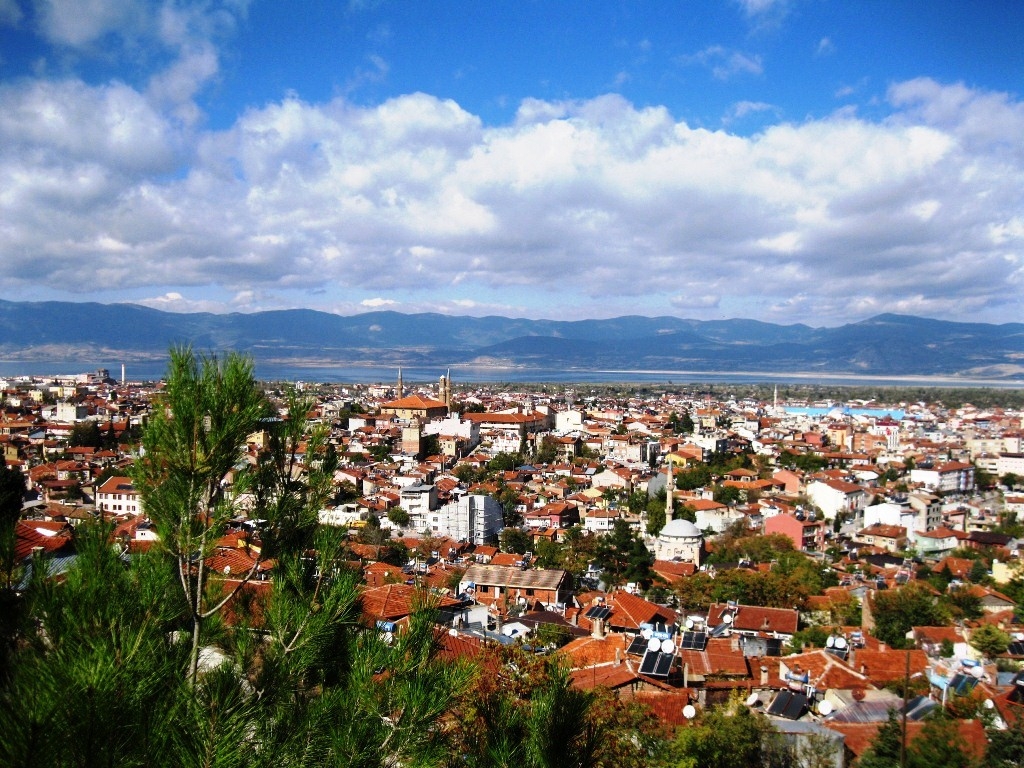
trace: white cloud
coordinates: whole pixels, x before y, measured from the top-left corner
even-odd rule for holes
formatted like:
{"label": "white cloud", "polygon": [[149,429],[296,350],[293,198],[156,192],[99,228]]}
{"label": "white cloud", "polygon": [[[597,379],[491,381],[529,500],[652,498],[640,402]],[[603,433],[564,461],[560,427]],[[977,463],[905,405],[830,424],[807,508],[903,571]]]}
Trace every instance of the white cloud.
{"label": "white cloud", "polygon": [[751,75],[760,76],[763,72],[763,65],[760,56],[726,48],[719,45],[712,45],[692,55],[681,57],[680,61],[685,64],[697,64],[707,67],[715,78],[719,80],[728,80],[738,75]]}
{"label": "white cloud", "polygon": [[[345,312],[375,308],[566,317],[579,312],[733,312],[779,321],[837,322],[888,309],[952,317],[1019,318],[1022,265],[1020,213],[1024,186],[1024,109],[1010,96],[924,81],[897,84],[890,90],[891,114],[879,123],[843,113],[799,124],[773,124],[754,136],[692,128],[658,107],[638,109],[618,95],[568,102],[525,101],[512,124],[491,128],[453,102],[415,93],[365,108],[340,99],[317,105],[291,98],[246,112],[226,131],[204,132],[183,126],[168,100],[159,112],[152,97],[122,85],[92,87],[76,81],[6,85],[0,91],[0,281],[12,292],[33,284],[64,292],[175,293],[142,300],[153,306],[185,306],[220,292],[219,311],[311,303]],[[752,103],[735,111],[768,112],[767,105]],[[185,173],[173,171],[191,157]]]}
{"label": "white cloud", "polygon": [[218,313],[225,311],[224,303],[214,300],[201,299],[197,300],[189,299],[177,292],[172,291],[159,296],[139,299],[135,299],[133,303],[168,312],[187,313],[203,312]]}
{"label": "white cloud", "polygon": [[836,49],[835,45],[829,37],[822,37],[819,41],[816,47],[815,52],[817,56],[825,56],[833,54]]}

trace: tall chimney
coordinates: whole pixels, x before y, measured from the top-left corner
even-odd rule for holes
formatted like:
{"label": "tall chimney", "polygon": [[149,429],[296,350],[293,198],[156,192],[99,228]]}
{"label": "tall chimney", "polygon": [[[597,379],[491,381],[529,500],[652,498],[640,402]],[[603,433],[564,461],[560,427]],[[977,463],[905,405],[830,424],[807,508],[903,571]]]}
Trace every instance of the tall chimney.
{"label": "tall chimney", "polygon": [[768,667],[762,665],[760,668],[760,686],[768,686]]}

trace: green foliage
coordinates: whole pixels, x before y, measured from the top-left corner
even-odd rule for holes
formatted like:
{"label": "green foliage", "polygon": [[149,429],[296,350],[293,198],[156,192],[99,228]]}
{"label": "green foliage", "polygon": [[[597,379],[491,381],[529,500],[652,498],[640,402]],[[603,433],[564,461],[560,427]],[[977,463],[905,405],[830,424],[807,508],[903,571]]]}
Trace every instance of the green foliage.
{"label": "green foliage", "polygon": [[[784,554],[795,552],[792,541],[789,537],[780,534],[758,535],[748,535],[746,530],[741,529],[738,536],[728,531],[716,541],[714,552],[708,562],[734,563],[747,559],[753,563],[766,563],[777,559]],[[798,554],[800,560],[807,561],[806,556]]]}
{"label": "green foliage", "polygon": [[666,764],[678,768],[697,768],[703,766],[721,768],[787,768],[794,764],[794,756],[780,735],[765,716],[733,702],[729,708],[721,707],[706,711],[694,725],[680,729],[668,750]]}
{"label": "green foliage", "polygon": [[532,549],[532,537],[525,531],[519,528],[506,528],[499,534],[500,547],[502,551],[522,554]]}
{"label": "green foliage", "polygon": [[104,437],[100,430],[98,423],[92,420],[76,423],[73,427],[68,442],[69,447],[86,447],[99,448],[104,445]]}
{"label": "green foliage", "polygon": [[980,598],[970,593],[969,589],[965,587],[949,589],[941,596],[941,601],[953,618],[973,620],[981,617],[984,613]]}
{"label": "green foliage", "polygon": [[408,526],[410,519],[409,513],[400,507],[394,507],[388,510],[387,515],[388,519],[397,526],[402,527]]}
{"label": "green foliage", "polygon": [[721,504],[732,505],[740,502],[742,495],[740,489],[734,486],[716,485],[713,489],[713,500]]}
{"label": "green foliage", "polygon": [[985,756],[985,764],[998,768],[1009,768],[1024,765],[1024,720],[1017,718],[1005,730],[992,729],[988,731],[989,742]]}
{"label": "green foliage", "polygon": [[894,648],[906,648],[912,642],[905,639],[912,626],[938,626],[946,624],[949,617],[947,611],[937,603],[930,591],[922,584],[912,581],[901,588],[876,592],[874,600],[873,611],[876,627],[875,634],[877,638],[887,643]]}
{"label": "green foliage", "polygon": [[890,708],[886,722],[881,726],[870,748],[862,755],[858,764],[858,768],[899,768],[902,746],[902,724],[895,710]]}
{"label": "green foliage", "polygon": [[651,569],[654,558],[639,537],[623,518],[615,519],[613,530],[599,539],[594,560],[595,564],[602,569],[602,581],[610,587],[632,582],[645,585],[649,584],[654,575]]}
{"label": "green foliage", "polygon": [[993,624],[982,624],[971,632],[969,644],[987,658],[992,658],[1006,652],[1011,640],[1010,636]]}
{"label": "green foliage", "polygon": [[821,470],[827,465],[827,461],[821,454],[813,453],[802,453],[800,454],[784,454],[780,459],[782,464],[787,467],[798,469],[807,474],[812,474]]}
{"label": "green foliage", "polygon": [[490,473],[510,471],[523,464],[525,460],[524,456],[520,453],[500,452],[491,459],[487,464],[487,468]]}
{"label": "green foliage", "polygon": [[707,464],[699,463],[690,468],[675,471],[673,476],[676,488],[680,490],[694,490],[705,487],[711,484],[712,480],[711,468]]}
{"label": "green foliage", "polygon": [[922,730],[907,748],[906,765],[910,768],[972,768],[976,763],[967,751],[956,725],[957,721],[939,710],[926,719]]}

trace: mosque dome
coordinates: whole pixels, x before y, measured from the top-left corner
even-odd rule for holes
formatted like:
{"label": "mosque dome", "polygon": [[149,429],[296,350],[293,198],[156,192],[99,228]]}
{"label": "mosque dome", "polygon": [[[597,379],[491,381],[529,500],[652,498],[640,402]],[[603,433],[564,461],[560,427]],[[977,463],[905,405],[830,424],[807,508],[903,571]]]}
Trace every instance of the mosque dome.
{"label": "mosque dome", "polygon": [[680,518],[667,522],[660,534],[661,537],[679,538],[700,538],[702,534],[695,524],[688,520]]}

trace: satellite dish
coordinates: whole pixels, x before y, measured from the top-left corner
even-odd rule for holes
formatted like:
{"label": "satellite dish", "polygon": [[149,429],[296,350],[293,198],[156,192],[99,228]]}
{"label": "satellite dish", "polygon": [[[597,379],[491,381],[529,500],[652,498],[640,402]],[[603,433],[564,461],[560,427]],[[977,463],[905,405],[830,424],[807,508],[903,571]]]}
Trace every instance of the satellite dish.
{"label": "satellite dish", "polygon": [[661,641],[656,638],[649,638],[647,647],[649,651],[654,652],[659,651],[661,647]]}
{"label": "satellite dish", "polygon": [[835,641],[835,648],[841,650],[846,649],[848,644],[846,639],[843,637],[837,637]]}
{"label": "satellite dish", "polygon": [[835,636],[830,635],[826,641],[826,648],[833,648],[836,644],[836,640]]}
{"label": "satellite dish", "polygon": [[980,679],[985,676],[985,672],[983,667],[979,666],[969,668],[969,674],[976,679]]}
{"label": "satellite dish", "polygon": [[652,630],[648,628],[641,629],[641,636],[646,640],[650,640],[653,634]]}
{"label": "satellite dish", "polygon": [[991,699],[985,699],[983,703],[984,708],[992,710],[995,706],[994,701]]}
{"label": "satellite dish", "polygon": [[832,713],[833,709],[833,705],[828,701],[823,701],[818,704],[818,713],[823,716],[827,716]]}
{"label": "satellite dish", "polygon": [[689,720],[694,718],[696,714],[696,710],[694,706],[689,704],[684,706],[682,711],[685,718]]}
{"label": "satellite dish", "polygon": [[675,651],[675,647],[672,641],[667,639],[663,641],[662,640],[660,648],[663,653],[672,653]]}
{"label": "satellite dish", "polygon": [[747,698],[745,702],[747,706],[754,706],[759,700],[758,694],[752,692]]}
{"label": "satellite dish", "polygon": [[688,617],[685,623],[686,628],[689,630],[693,628],[694,624],[693,620],[689,618]]}
{"label": "satellite dish", "polygon": [[453,627],[449,629],[448,634],[453,637],[459,636],[458,635],[458,630],[454,627]]}
{"label": "satellite dish", "polygon": [[726,613],[722,615],[722,621],[726,624],[730,624],[733,622],[733,618],[732,614]]}

